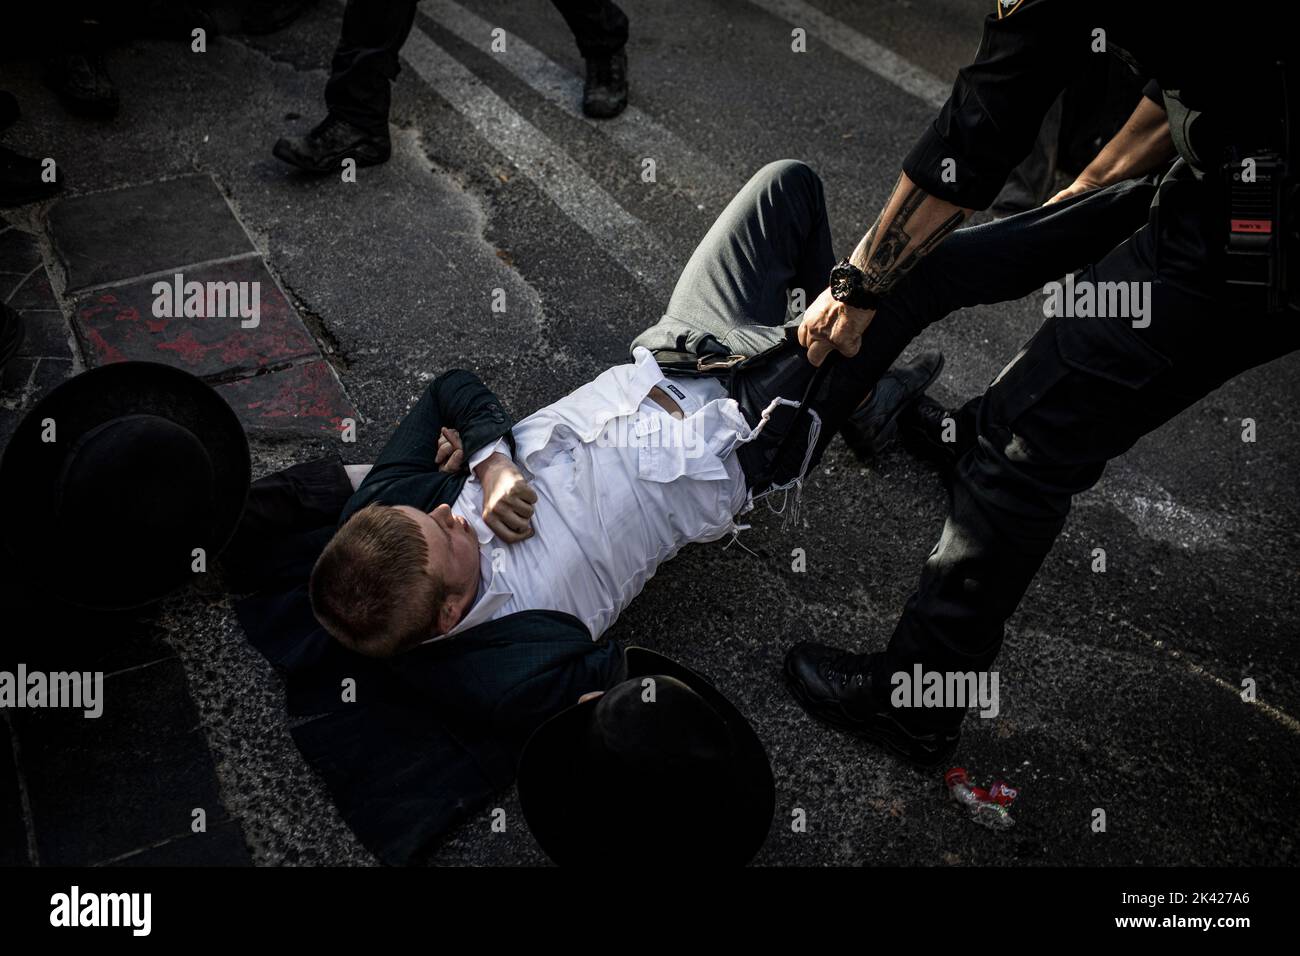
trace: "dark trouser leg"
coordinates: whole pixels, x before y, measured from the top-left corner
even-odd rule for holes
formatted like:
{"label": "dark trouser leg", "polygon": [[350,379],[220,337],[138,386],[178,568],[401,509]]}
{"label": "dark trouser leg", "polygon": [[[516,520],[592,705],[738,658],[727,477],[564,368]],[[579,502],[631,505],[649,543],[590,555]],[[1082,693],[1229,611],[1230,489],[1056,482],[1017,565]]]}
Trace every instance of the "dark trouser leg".
{"label": "dark trouser leg", "polygon": [[[953,483],[951,510],[939,542],[926,562],[917,591],[910,597],[885,654],[877,658],[873,684],[888,688],[889,675],[919,663],[929,671],[978,671],[988,669],[1000,647],[1005,626],[1064,524],[1074,495],[1095,485],[1108,460],[1122,454],[1139,439],[1238,373],[1300,347],[1300,329],[1288,318],[1268,318],[1227,308],[1217,301],[1178,291],[1168,283],[1151,283],[1151,327],[1135,331],[1123,318],[1050,318],[988,390],[979,404],[977,445],[959,461]],[[1150,256],[1141,235],[1124,243],[1084,277],[1092,281],[1148,281]],[[940,721],[958,722],[961,715],[924,714]],[[1160,342],[1160,352],[1146,343]]]}
{"label": "dark trouser leg", "polygon": [[789,290],[802,287],[809,299],[824,287],[834,261],[822,184],[816,173],[801,162],[787,160],[771,163],[759,170],[728,204],[693,252],[676,285],[665,314],[697,329],[705,330],[736,351],[744,353],[751,348],[762,348],[767,339],[749,341],[746,336],[750,326],[778,326],[786,322]]}
{"label": "dark trouser leg", "polygon": [[890,293],[868,327],[857,355],[847,360],[829,383],[838,401],[852,411],[875,381],[893,364],[909,342],[932,324],[958,309],[1018,299],[1102,257],[1145,223],[1155,188],[1150,180],[1131,181],[993,222],[958,230],[926,257]]}
{"label": "dark trouser leg", "polygon": [[325,89],[325,99],[329,113],[357,126],[372,135],[387,138],[392,82],[399,73],[399,52],[412,28],[417,0],[348,0],[344,14],[341,36],[331,64],[331,74]]}
{"label": "dark trouser leg", "polygon": [[575,38],[580,52],[584,58],[607,56],[617,52],[625,46],[628,38],[628,18],[621,9],[610,0],[553,0],[554,5],[564,18]]}
{"label": "dark trouser leg", "polygon": [[[837,362],[812,400],[822,410],[825,421],[814,464],[844,418],[851,414],[911,340],[931,323],[960,308],[1018,298],[1102,255],[1144,222],[1155,186],[1146,180],[1130,182],[988,224],[959,230],[927,257],[899,285],[874,318],[855,357]],[[789,290],[802,289],[808,302],[824,289],[834,260],[822,184],[811,168],[797,161],[779,161],[762,168],[730,202],[693,253],[677,283],[666,314],[684,325],[711,333],[732,351],[747,355],[767,347],[770,338],[752,335],[752,326],[777,326],[786,322]],[[747,376],[733,392],[752,418],[773,396],[800,399],[814,371],[801,357],[774,368],[770,365]],[[773,465],[772,447],[752,446],[741,454],[746,473],[756,485],[771,474],[779,479],[799,472],[805,449],[788,442]],[[780,440],[785,429],[773,427],[768,439]]]}
{"label": "dark trouser leg", "polygon": [[[859,405],[908,344],[929,325],[958,309],[1019,298],[1087,263],[1096,261],[1145,222],[1155,187],[1150,180],[1128,182],[993,222],[958,230],[913,269],[883,303],[865,332],[859,352],[849,360],[834,356],[827,360],[835,364],[810,400],[822,418],[821,437],[811,463],[815,465],[841,424]],[[772,470],[778,479],[797,473],[803,461],[803,447],[789,442],[778,455]],[[826,281],[824,274],[815,287],[819,294]],[[806,384],[806,377],[795,382],[796,387]],[[746,474],[755,474],[751,464]]]}
{"label": "dark trouser leg", "polygon": [[810,297],[823,286],[834,260],[822,182],[815,172],[803,162],[784,160],[768,164],[755,173],[721,213],[692,254],[678,279],[666,313],[701,328],[733,329],[740,333],[749,325],[776,326],[786,322],[789,290],[802,287]]}

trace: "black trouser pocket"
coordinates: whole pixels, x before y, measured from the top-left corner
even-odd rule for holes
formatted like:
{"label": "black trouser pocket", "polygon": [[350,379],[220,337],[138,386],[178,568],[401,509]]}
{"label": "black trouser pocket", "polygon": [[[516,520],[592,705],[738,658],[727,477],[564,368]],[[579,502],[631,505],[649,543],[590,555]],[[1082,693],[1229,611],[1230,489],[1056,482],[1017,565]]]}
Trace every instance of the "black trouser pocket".
{"label": "black trouser pocket", "polygon": [[1070,367],[1117,384],[1136,389],[1145,386],[1171,366],[1171,361],[1122,324],[1128,320],[1111,318],[1056,318],[1049,321],[1054,325],[1061,360]]}

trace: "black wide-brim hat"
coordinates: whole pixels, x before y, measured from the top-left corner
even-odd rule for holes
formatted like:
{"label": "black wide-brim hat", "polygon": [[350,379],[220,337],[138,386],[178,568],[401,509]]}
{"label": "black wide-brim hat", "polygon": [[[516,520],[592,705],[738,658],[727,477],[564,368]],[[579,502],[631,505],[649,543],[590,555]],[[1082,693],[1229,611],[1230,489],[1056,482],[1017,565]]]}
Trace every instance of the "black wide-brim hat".
{"label": "black wide-brim hat", "polygon": [[[547,855],[559,865],[700,865],[726,867],[745,866],[765,843],[775,809],[775,786],[768,758],[760,740],[744,716],[703,677],[669,658],[643,648],[631,647],[625,653],[624,672],[605,695],[570,707],[545,722],[532,734],[521,756],[517,778],[521,807],[531,832]],[[730,756],[697,792],[688,791],[665,803],[649,801],[633,790],[609,788],[609,765],[592,756],[591,741],[598,708],[620,689],[630,686],[637,692],[644,677],[660,679],[661,686],[671,683],[694,696],[711,723],[714,714],[732,745]]]}
{"label": "black wide-brim hat", "polygon": [[250,482],[251,466],[247,440],[234,410],[211,388],[185,371],[153,362],[119,362],[89,370],[59,385],[26,413],[0,458],[0,499],[3,545],[36,586],[75,606],[100,610],[128,609],[154,602],[194,577],[193,548],[203,548],[209,568],[231,537],[242,513]]}

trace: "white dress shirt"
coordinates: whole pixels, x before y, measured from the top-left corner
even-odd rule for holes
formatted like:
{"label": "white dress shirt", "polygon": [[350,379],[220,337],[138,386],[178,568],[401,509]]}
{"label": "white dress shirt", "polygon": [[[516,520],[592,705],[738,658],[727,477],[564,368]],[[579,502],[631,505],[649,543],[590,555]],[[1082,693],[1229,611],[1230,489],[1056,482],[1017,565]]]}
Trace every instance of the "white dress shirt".
{"label": "white dress shirt", "polygon": [[[610,627],[660,565],[688,543],[714,541],[735,528],[733,517],[749,507],[748,491],[734,449],[753,435],[737,405],[712,378],[667,380],[648,350],[637,348],[633,364],[613,367],[567,396],[520,421],[513,429],[517,449],[516,464],[538,495],[530,539],[510,546],[497,540],[482,520],[483,488],[472,473],[451,509],[474,528],[480,544],[480,589],[474,605],[448,636],[518,611],[538,609],[568,612],[583,622],[596,640]],[[678,420],[647,396],[657,384],[682,407],[684,417]],[[503,440],[473,455],[471,468],[496,451],[509,454]]]}

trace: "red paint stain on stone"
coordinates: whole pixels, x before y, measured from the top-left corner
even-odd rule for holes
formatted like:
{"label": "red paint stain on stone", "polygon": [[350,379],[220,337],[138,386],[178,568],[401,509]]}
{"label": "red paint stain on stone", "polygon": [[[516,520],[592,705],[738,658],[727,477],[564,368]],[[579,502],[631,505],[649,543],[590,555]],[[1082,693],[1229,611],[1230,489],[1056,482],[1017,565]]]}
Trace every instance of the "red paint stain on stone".
{"label": "red paint stain on stone", "polygon": [[118,349],[106,341],[98,330],[88,327],[85,331],[86,337],[92,346],[99,359],[98,364],[109,364],[126,360],[126,356]]}
{"label": "red paint stain on stone", "polygon": [[355,413],[351,411],[328,369],[323,363],[314,363],[295,370],[275,374],[282,377],[277,383],[278,389],[266,398],[244,403],[245,408],[254,419],[270,423],[282,419],[317,419],[319,430],[336,433],[341,430],[343,417],[354,417]]}

